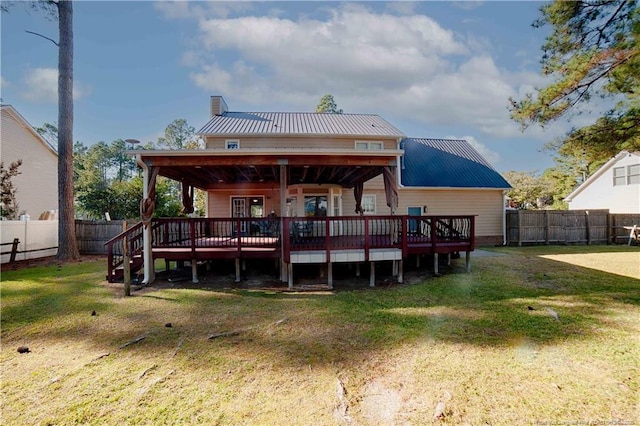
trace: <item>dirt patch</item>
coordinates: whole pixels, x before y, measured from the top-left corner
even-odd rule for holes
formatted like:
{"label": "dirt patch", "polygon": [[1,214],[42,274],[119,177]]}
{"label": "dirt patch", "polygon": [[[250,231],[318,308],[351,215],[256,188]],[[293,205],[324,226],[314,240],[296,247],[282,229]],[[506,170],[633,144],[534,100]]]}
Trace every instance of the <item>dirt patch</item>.
{"label": "dirt patch", "polygon": [[34,267],[40,267],[61,266],[67,263],[77,263],[102,260],[107,257],[104,255],[82,255],[78,261],[61,261],[55,256],[44,257],[24,260],[20,260],[10,263],[4,263],[0,266],[2,272],[17,270]]}
{"label": "dirt patch", "polygon": [[364,391],[364,395],[359,405],[360,413],[370,424],[385,425],[395,424],[396,417],[402,406],[402,398],[400,392],[385,385],[382,380],[376,379],[365,386]]}
{"label": "dirt patch", "polygon": [[[164,289],[194,289],[218,291],[240,289],[279,292],[312,292],[345,291],[361,289],[369,289],[369,277],[365,276],[342,275],[334,278],[333,290],[329,288],[325,277],[317,276],[306,276],[295,279],[293,290],[288,288],[288,284],[279,280],[274,274],[265,274],[256,272],[246,273],[239,282],[235,282],[235,274],[222,274],[214,272],[198,272],[198,283],[192,282],[191,269],[187,268],[183,271],[157,272],[153,283],[146,285],[138,285],[136,280],[131,287],[133,295],[144,294]],[[376,283],[374,290],[387,289],[403,285],[410,285],[420,283],[433,275],[423,270],[405,272],[403,284],[397,282],[395,277],[381,277]],[[104,285],[117,292],[123,292],[123,282],[109,283],[105,281]]]}

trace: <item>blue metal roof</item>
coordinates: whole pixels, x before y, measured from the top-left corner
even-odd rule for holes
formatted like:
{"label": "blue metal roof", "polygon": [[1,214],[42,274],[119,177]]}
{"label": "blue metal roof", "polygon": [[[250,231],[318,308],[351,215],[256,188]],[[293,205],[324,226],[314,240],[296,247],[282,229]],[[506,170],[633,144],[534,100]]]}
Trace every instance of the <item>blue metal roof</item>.
{"label": "blue metal roof", "polygon": [[401,173],[401,184],[408,187],[442,187],[465,188],[488,188],[507,189],[512,187],[467,141],[462,140],[407,138],[401,142],[401,148],[404,149],[403,166]]}

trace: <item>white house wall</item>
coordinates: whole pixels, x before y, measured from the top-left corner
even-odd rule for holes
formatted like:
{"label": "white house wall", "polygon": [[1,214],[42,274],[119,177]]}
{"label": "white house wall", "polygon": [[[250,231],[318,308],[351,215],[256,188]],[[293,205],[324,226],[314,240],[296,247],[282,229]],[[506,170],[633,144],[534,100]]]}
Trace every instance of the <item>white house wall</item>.
{"label": "white house wall", "polygon": [[640,184],[623,185],[613,186],[613,169],[617,167],[625,167],[625,174],[628,165],[640,164],[640,157],[634,154],[626,155],[606,170],[601,175],[573,197],[569,204],[569,210],[596,209],[609,209],[610,213],[640,213]]}
{"label": "white house wall", "polygon": [[21,173],[12,179],[13,184],[17,191],[16,195],[19,212],[23,211],[33,219],[37,219],[43,211],[58,210],[57,181],[58,177],[57,170],[57,156],[39,139],[18,120],[3,107],[1,125],[1,158],[6,169],[13,162],[22,158],[22,164],[19,169]]}

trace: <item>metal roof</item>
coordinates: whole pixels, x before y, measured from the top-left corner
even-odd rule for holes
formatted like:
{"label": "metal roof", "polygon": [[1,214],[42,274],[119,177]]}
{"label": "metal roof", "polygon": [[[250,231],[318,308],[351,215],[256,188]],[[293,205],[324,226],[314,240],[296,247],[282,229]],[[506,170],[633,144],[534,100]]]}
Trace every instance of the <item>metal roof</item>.
{"label": "metal roof", "polygon": [[403,157],[403,168],[401,172],[401,182],[404,186],[413,187],[440,187],[463,188],[494,188],[507,189],[512,187],[466,140],[406,138],[400,144],[405,153]]}
{"label": "metal roof", "polygon": [[204,136],[285,135],[320,136],[318,135],[401,138],[405,136],[401,131],[377,115],[365,114],[308,113],[285,112],[224,112],[223,114],[213,116],[196,134]]}

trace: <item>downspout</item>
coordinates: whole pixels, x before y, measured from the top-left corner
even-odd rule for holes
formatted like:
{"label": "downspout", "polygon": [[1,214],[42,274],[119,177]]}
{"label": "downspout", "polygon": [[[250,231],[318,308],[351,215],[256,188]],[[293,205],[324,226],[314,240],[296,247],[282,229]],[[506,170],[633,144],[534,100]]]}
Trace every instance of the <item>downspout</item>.
{"label": "downspout", "polygon": [[[151,225],[143,227],[143,252],[144,268],[143,266],[144,275],[143,284],[149,284],[153,282],[155,278],[155,272],[153,264],[152,245]],[[149,186],[149,168],[141,159],[140,154],[137,154],[137,161],[143,170],[143,199],[148,197],[150,189]]]}
{"label": "downspout", "polygon": [[506,231],[507,233],[506,224],[506,209],[507,191],[503,190],[502,205],[502,226],[503,240],[502,245],[505,246],[507,245],[507,238]]}
{"label": "downspout", "polygon": [[[401,171],[404,167],[403,159],[402,157],[404,156],[400,156],[396,158],[396,167],[397,173],[396,175],[398,188],[402,188],[401,179]],[[398,138],[397,143],[397,149],[400,150],[402,149],[402,144],[403,138]]]}

